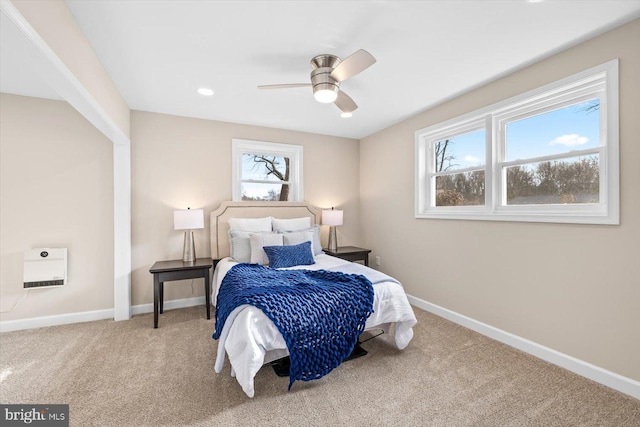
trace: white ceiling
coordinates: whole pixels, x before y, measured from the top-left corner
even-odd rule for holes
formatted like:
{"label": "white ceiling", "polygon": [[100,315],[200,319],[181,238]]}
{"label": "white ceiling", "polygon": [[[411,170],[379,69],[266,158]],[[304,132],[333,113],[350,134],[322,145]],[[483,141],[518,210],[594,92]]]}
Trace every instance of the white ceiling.
{"label": "white ceiling", "polygon": [[[640,0],[607,1],[549,0],[536,3],[524,0],[477,1],[117,1],[67,0],[67,4],[131,109],[357,138],[364,137],[448,99],[630,20],[640,16]],[[340,87],[360,105],[351,119],[342,119],[336,106],[316,103],[309,88],[260,91],[255,86],[266,84],[309,82],[310,59],[317,54],[328,53],[344,58],[360,48],[366,49],[379,61],[366,71],[344,82]],[[20,93],[8,83],[7,75],[28,77],[24,72],[12,72],[5,69],[6,47],[3,39],[1,91]],[[214,97],[203,97],[195,91],[202,86],[216,90]]]}

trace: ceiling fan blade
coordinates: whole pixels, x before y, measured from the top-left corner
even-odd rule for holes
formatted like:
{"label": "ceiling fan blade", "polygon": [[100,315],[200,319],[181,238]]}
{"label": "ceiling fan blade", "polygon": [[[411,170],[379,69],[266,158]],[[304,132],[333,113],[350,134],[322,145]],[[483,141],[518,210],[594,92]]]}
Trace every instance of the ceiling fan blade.
{"label": "ceiling fan blade", "polygon": [[265,85],[261,85],[257,87],[260,89],[276,89],[289,88],[308,87],[312,87],[311,83],[296,83],[294,84],[287,84]]}
{"label": "ceiling fan blade", "polygon": [[363,71],[368,68],[376,62],[376,59],[368,52],[366,50],[360,49],[345,59],[334,69],[330,75],[332,78],[339,82],[343,81]]}
{"label": "ceiling fan blade", "polygon": [[351,97],[349,97],[344,91],[339,91],[336,100],[334,101],[335,105],[345,113],[350,113],[356,110],[358,107]]}

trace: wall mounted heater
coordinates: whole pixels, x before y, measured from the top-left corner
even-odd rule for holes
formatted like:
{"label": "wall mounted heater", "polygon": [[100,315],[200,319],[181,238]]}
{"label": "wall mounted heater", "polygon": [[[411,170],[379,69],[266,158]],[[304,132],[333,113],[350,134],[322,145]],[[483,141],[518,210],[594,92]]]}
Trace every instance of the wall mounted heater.
{"label": "wall mounted heater", "polygon": [[37,288],[59,286],[66,284],[67,274],[67,248],[36,248],[24,251],[24,257],[23,278],[24,288]]}

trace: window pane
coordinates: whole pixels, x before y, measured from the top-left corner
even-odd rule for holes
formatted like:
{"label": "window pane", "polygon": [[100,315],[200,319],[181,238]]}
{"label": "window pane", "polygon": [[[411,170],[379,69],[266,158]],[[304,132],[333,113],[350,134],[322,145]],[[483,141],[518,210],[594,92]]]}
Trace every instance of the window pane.
{"label": "window pane", "polygon": [[485,205],[485,175],[484,171],[469,172],[440,176],[436,177],[436,206],[458,206]]}
{"label": "window pane", "polygon": [[508,123],[506,127],[506,161],[524,159],[556,154],[591,148],[600,147],[599,135],[600,129],[599,116],[600,99],[593,99],[588,101]]}
{"label": "window pane", "polygon": [[242,200],[277,201],[289,201],[289,184],[244,183],[242,183],[241,188]]}
{"label": "window pane", "polygon": [[434,143],[435,172],[449,171],[477,166],[484,166],[486,157],[485,152],[485,130],[483,129],[442,140]]}
{"label": "window pane", "polygon": [[272,156],[256,154],[242,154],[242,180],[257,180],[280,181],[289,181],[289,158],[280,156]]}
{"label": "window pane", "polygon": [[508,167],[506,171],[507,205],[548,204],[599,203],[599,155],[591,155],[556,161],[551,161]]}

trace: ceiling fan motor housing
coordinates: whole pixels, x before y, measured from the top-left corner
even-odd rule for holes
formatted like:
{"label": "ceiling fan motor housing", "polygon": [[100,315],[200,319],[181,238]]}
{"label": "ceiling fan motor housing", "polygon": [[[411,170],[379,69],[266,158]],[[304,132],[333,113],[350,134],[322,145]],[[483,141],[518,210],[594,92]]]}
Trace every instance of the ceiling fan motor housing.
{"label": "ceiling fan motor housing", "polygon": [[[330,76],[335,67],[340,64],[341,60],[337,57],[333,55],[318,55],[311,60],[311,64],[314,68],[310,75],[313,88],[314,95],[320,91],[329,91],[333,92],[337,95],[340,83]],[[329,98],[326,102],[332,102],[336,99],[334,95],[333,99]],[[315,98],[319,100],[318,97]]]}

